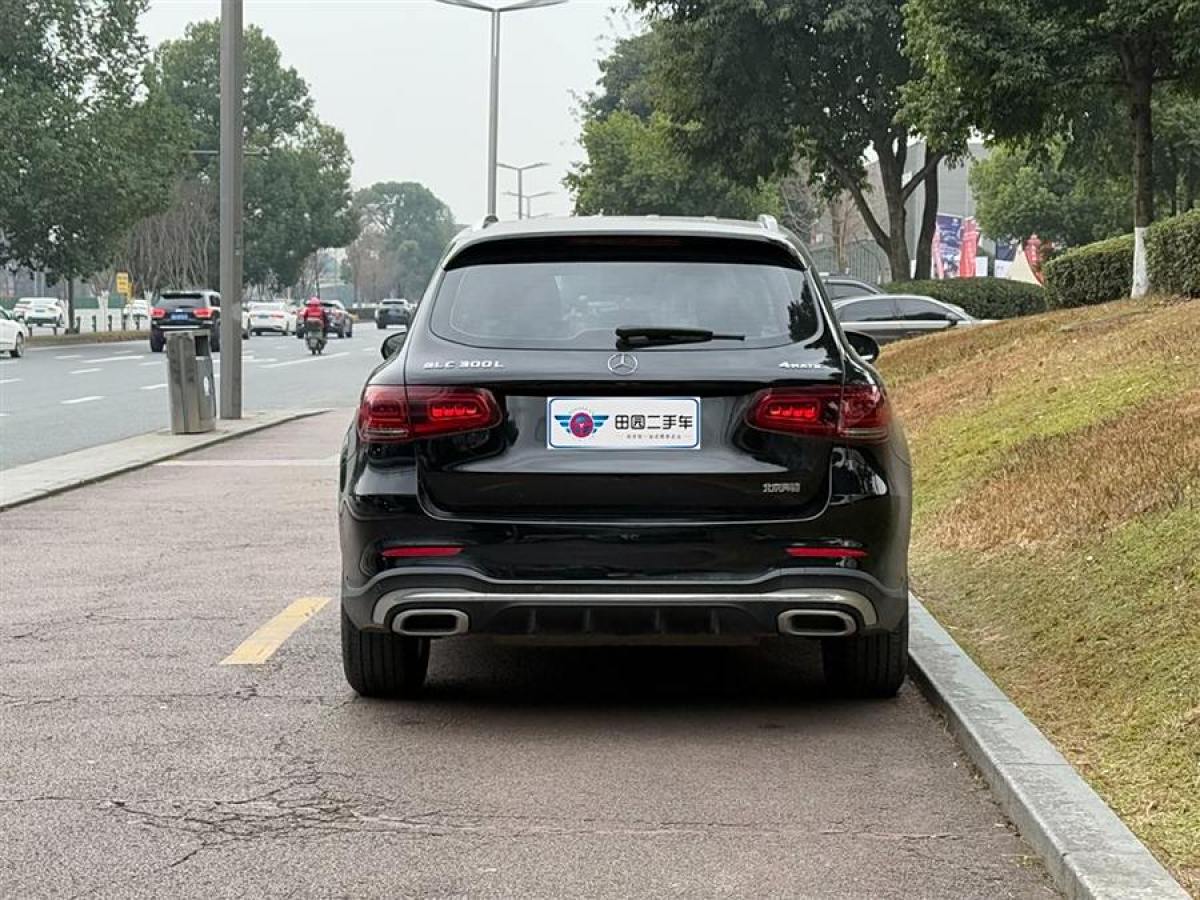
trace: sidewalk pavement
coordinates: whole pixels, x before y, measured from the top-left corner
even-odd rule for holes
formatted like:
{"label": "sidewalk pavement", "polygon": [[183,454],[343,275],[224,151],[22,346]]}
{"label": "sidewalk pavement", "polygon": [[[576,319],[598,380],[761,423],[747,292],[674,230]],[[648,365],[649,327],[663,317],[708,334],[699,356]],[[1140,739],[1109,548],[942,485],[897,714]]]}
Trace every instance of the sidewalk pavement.
{"label": "sidewalk pavement", "polygon": [[214,431],[198,434],[175,435],[168,430],[158,431],[50,458],[0,471],[0,510],[4,510],[198,449],[295,419],[317,414],[322,410],[276,410],[249,414],[241,420],[219,420]]}

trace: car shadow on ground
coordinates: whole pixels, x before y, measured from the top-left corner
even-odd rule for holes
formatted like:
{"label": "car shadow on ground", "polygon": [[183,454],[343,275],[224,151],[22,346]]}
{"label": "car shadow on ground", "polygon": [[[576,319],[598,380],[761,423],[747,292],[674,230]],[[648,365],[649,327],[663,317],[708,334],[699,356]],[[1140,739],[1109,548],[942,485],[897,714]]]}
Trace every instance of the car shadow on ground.
{"label": "car shadow on ground", "polygon": [[825,706],[850,702],[823,679],[818,643],[811,641],[776,641],[750,646],[549,646],[492,643],[484,639],[468,638],[434,643],[429,681],[421,703],[502,707],[573,707],[602,705],[634,708],[761,707]]}

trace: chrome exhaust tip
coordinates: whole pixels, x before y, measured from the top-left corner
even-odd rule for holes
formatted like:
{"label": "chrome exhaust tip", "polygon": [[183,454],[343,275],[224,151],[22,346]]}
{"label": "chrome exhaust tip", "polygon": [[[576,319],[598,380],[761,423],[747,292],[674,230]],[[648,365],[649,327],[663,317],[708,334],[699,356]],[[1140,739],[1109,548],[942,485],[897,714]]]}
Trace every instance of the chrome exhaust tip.
{"label": "chrome exhaust tip", "polygon": [[401,635],[417,637],[444,637],[468,633],[469,628],[469,616],[462,611],[449,609],[410,609],[397,614],[392,623],[392,630]]}
{"label": "chrome exhaust tip", "polygon": [[842,637],[851,635],[857,631],[857,622],[850,614],[834,610],[788,610],[779,614],[777,621],[778,629],[781,634],[800,637]]}

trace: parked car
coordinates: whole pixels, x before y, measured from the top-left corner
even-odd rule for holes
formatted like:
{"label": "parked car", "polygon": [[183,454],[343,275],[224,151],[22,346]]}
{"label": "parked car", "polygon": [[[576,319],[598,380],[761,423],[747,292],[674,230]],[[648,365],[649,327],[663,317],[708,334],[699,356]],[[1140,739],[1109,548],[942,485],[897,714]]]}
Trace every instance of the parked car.
{"label": "parked car", "polygon": [[867,295],[883,293],[880,287],[850,276],[833,274],[835,275],[823,275],[822,280],[830,300],[834,301]]}
{"label": "parked car", "polygon": [[[326,334],[335,334],[340,338],[347,338],[352,337],[354,320],[341,302],[336,300],[322,300],[321,302],[326,312],[328,323]],[[297,336],[303,340],[304,335],[302,328],[297,328]]]}
{"label": "parked car", "polygon": [[296,315],[287,304],[281,301],[257,302],[248,305],[249,327],[252,334],[258,335],[266,332],[270,332],[288,335],[296,329]]}
{"label": "parked car", "polygon": [[457,234],[434,274],[424,315],[383,342],[384,361],[368,378],[340,457],[341,624],[344,673],[354,690],[368,696],[414,695],[425,680],[432,640],[470,634],[526,640],[655,643],[818,639],[829,681],[858,696],[892,696],[905,678],[908,626],[907,562],[911,496],[909,455],[879,374],[867,363],[879,351],[869,337],[845,335],[833,320],[806,248],[768,216],[757,222],[602,216],[489,224]]}
{"label": "parked car", "polygon": [[19,318],[30,329],[35,325],[64,328],[66,321],[65,305],[61,300],[52,297],[37,297],[18,299],[15,309]]}
{"label": "parked car", "polygon": [[26,337],[26,330],[24,325],[13,318],[7,310],[0,308],[0,353],[7,352],[12,358],[18,358],[23,355]]}
{"label": "parked car", "polygon": [[994,322],[972,317],[962,308],[920,295],[888,294],[877,294],[834,302],[835,314],[845,330],[867,334],[880,344],[941,331],[951,327],[973,327]]}
{"label": "parked car", "polygon": [[401,298],[386,298],[381,300],[375,311],[375,320],[378,329],[384,329],[391,325],[399,325],[410,326],[414,307],[408,300]]}
{"label": "parked car", "polygon": [[150,346],[151,352],[162,352],[165,346],[166,336],[170,331],[202,329],[209,332],[212,352],[220,352],[220,295],[214,291],[204,290],[183,291],[163,291],[151,312]]}
{"label": "parked car", "polygon": [[150,319],[150,305],[144,298],[133,298],[127,302],[123,308],[123,315],[128,319]]}

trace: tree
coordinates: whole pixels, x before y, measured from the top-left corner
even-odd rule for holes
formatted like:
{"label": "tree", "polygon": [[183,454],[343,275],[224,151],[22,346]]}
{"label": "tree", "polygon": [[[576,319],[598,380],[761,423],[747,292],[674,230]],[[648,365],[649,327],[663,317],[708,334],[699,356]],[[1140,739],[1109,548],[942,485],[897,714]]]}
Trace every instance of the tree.
{"label": "tree", "polygon": [[970,182],[976,203],[976,214],[983,232],[998,240],[1023,240],[1033,234],[1058,245],[1079,245],[1123,234],[1127,217],[1128,178],[1116,178],[1102,169],[1085,167],[1078,161],[1069,158],[1064,140],[1051,141],[1045,148],[997,147],[987,159],[976,162],[970,173]]}
{"label": "tree", "polygon": [[769,188],[750,187],[725,177],[712,165],[695,165],[677,149],[673,137],[675,126],[661,113],[653,113],[646,121],[622,109],[604,117],[586,120],[581,140],[588,156],[588,162],[577,165],[564,181],[575,200],[577,215],[618,214],[714,215],[752,219],[761,212],[777,212],[778,200]]}
{"label": "tree", "polygon": [[[901,103],[900,88],[923,75],[919,63],[901,53],[903,38],[902,0],[633,0],[634,6],[652,13],[666,49],[656,65],[665,110],[672,119],[685,125],[678,136],[696,160],[720,163],[745,183],[790,173],[798,156],[808,162],[816,180],[836,184],[850,193],[872,237],[887,255],[894,280],[908,279],[910,254],[906,236],[906,201],[919,188],[926,187],[926,204],[916,262],[916,277],[927,275],[936,210],[937,167],[944,157],[962,152],[966,135],[965,122],[953,95],[923,131],[928,144],[924,165],[908,173],[908,145],[918,132]],[[870,203],[866,161],[869,152],[876,160],[887,220],[882,222]]]}
{"label": "tree", "polygon": [[146,0],[27,0],[21,3],[0,3],[0,34],[4,34],[5,50],[0,59],[0,120],[4,122],[5,136],[0,145],[0,262],[44,269],[67,283],[69,317],[74,324],[74,280],[106,266],[113,259],[133,222],[165,206],[180,147],[181,125],[152,71],[142,65],[147,50],[136,26]]}
{"label": "tree", "polygon": [[600,62],[600,91],[589,94],[582,105],[582,142],[588,161],[575,165],[564,181],[574,198],[577,215],[616,214],[718,215],[739,218],[753,218],[761,212],[779,212],[781,200],[772,184],[743,185],[726,176],[719,164],[699,164],[681,151],[675,136],[678,127],[658,108],[653,73],[654,62],[663,50],[659,32],[652,30],[617,42],[610,56]]}
{"label": "tree", "polygon": [[[358,234],[349,181],[351,158],[342,133],[317,119],[308,87],[294,68],[284,66],[276,43],[255,26],[246,28],[244,47],[246,77],[244,121],[247,156],[244,179],[244,271],[247,282],[273,288],[292,286],[299,280],[306,260],[319,248],[346,245]],[[213,152],[219,145],[219,21],[191,23],[181,39],[165,42],[156,53],[155,65],[165,91],[186,122],[192,160],[180,177],[194,180],[216,191],[218,161]],[[210,246],[208,280],[215,284],[217,253]]]}
{"label": "tree", "polygon": [[359,237],[347,250],[347,259],[356,288],[364,290],[373,301],[389,294],[417,299],[422,294],[445,248],[457,229],[450,208],[424,185],[414,182],[379,182],[355,193],[353,204],[361,230]]}
{"label": "tree", "polygon": [[1146,293],[1145,230],[1154,219],[1154,136],[1152,106],[1155,86],[1163,82],[1200,77],[1200,5],[1190,0],[980,0],[966,16],[958,0],[909,0],[908,48],[913,57],[922,61],[930,77],[911,96],[925,110],[932,108],[931,97],[954,96],[967,105],[974,125],[1000,139],[1037,140],[1058,130],[1083,106],[1117,99],[1129,117],[1135,251],[1132,294],[1139,296]]}

